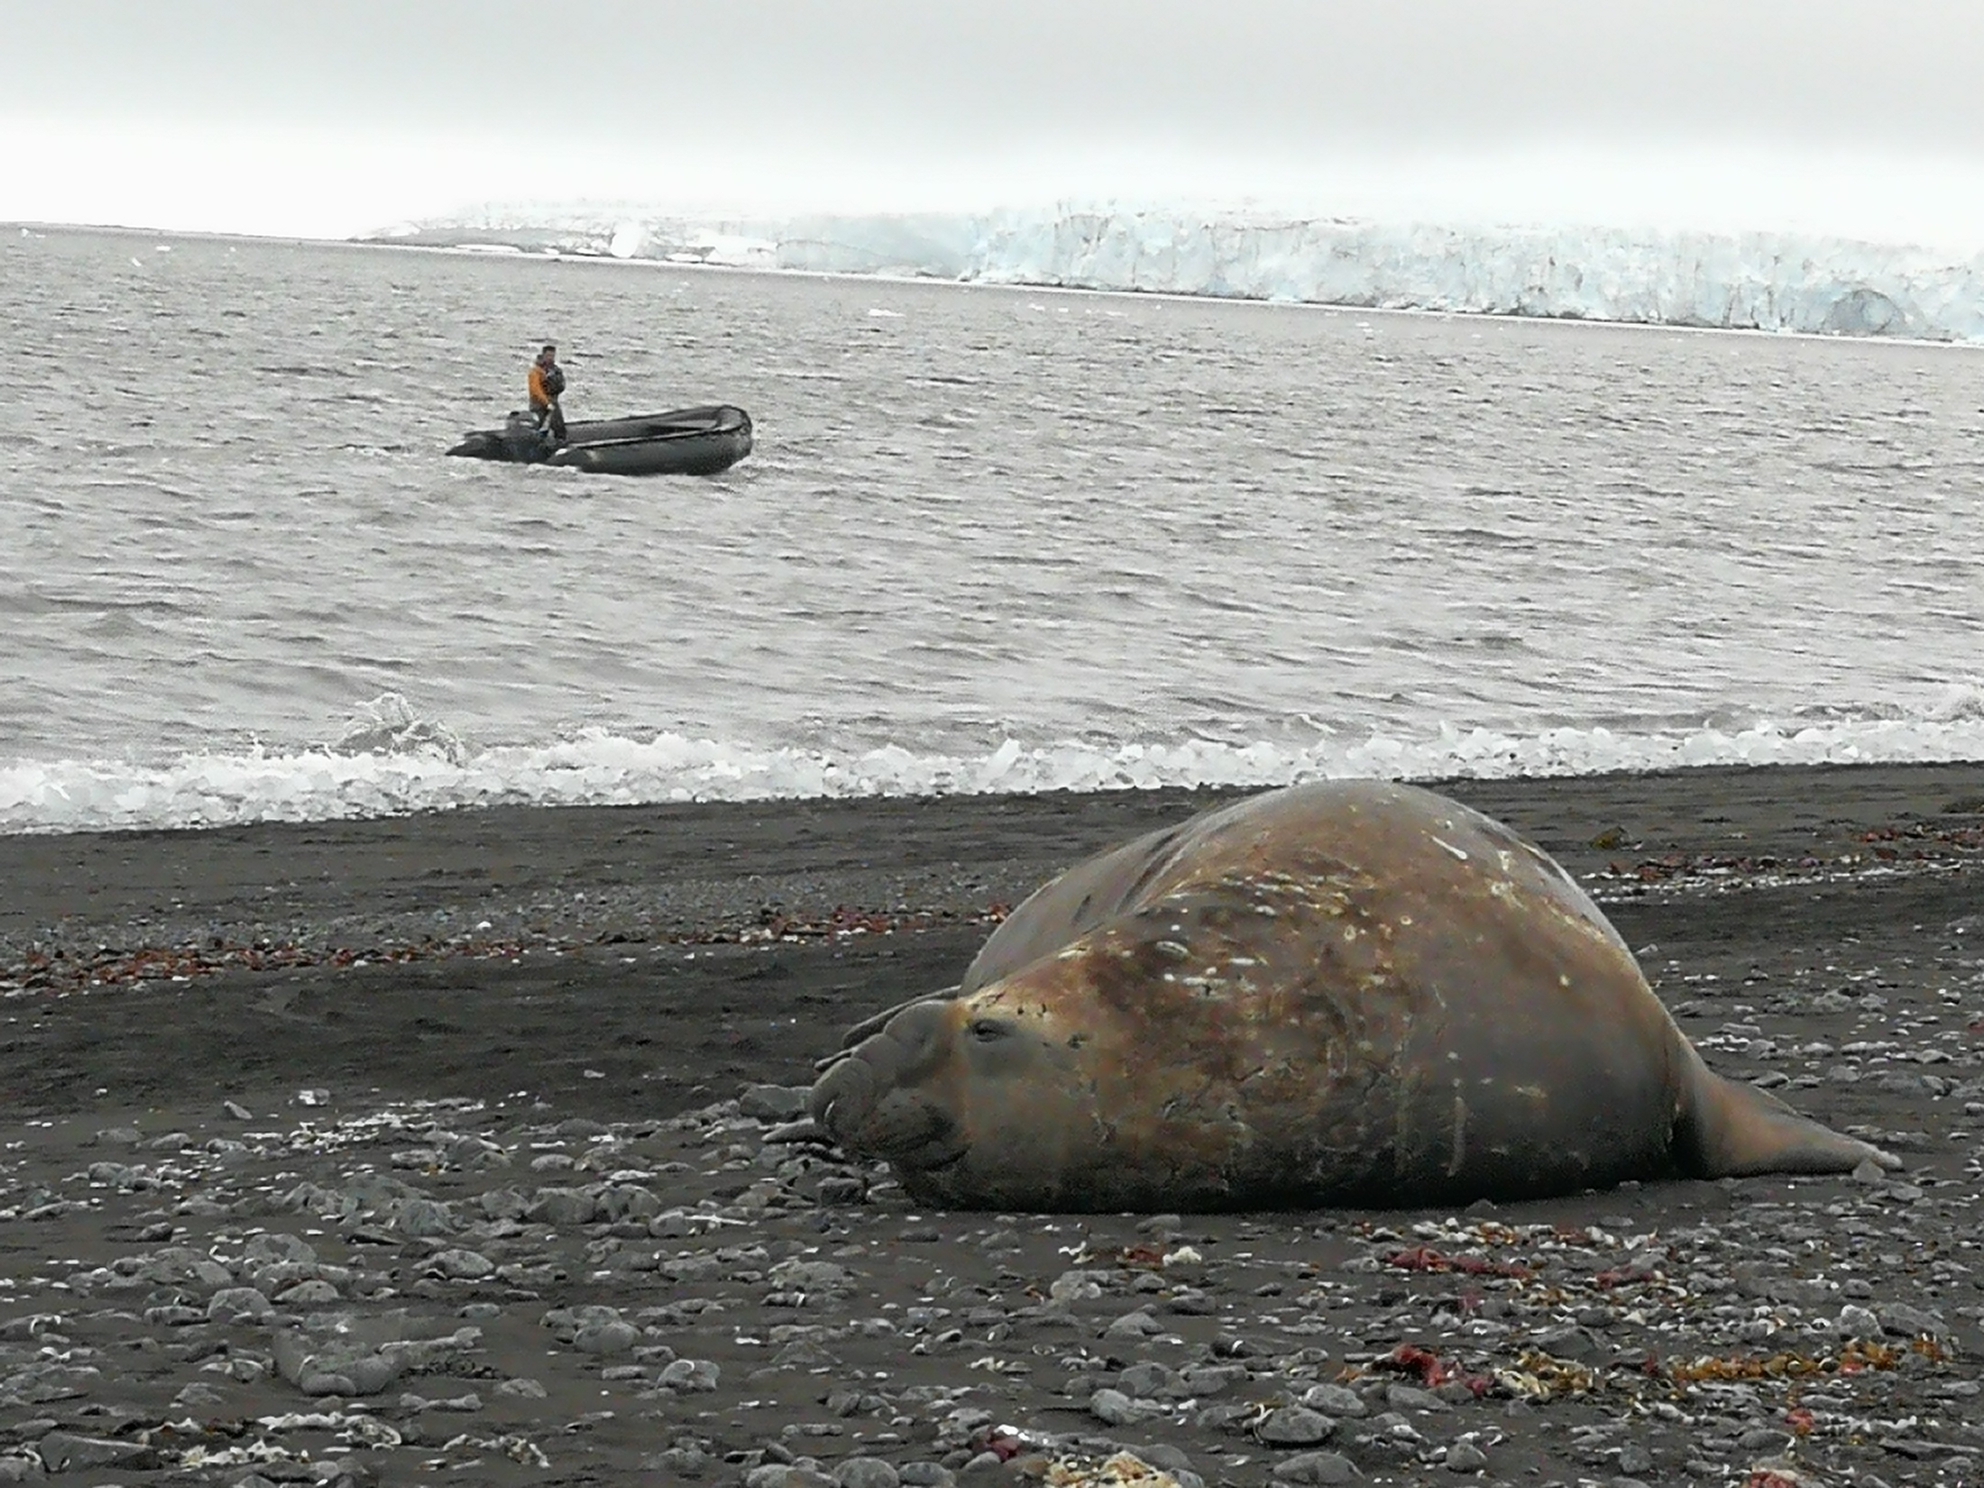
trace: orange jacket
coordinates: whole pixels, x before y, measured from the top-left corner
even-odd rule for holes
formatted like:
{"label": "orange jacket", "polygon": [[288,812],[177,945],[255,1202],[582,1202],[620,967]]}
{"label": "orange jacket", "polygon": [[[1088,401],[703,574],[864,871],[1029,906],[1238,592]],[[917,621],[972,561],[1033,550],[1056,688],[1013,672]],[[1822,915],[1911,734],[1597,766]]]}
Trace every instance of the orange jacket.
{"label": "orange jacket", "polygon": [[533,409],[542,409],[550,407],[555,400],[546,388],[544,368],[534,360],[530,365],[528,375],[528,393],[530,404]]}

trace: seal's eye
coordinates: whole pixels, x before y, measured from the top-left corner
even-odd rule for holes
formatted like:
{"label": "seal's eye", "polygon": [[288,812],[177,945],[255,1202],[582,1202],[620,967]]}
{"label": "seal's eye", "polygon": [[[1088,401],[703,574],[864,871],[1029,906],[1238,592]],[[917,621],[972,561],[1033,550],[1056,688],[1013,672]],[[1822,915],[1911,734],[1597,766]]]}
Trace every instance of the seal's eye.
{"label": "seal's eye", "polygon": [[983,1018],[972,1021],[969,1031],[971,1036],[976,1042],[987,1043],[997,1042],[1009,1036],[1013,1031],[1010,1025],[996,1020]]}

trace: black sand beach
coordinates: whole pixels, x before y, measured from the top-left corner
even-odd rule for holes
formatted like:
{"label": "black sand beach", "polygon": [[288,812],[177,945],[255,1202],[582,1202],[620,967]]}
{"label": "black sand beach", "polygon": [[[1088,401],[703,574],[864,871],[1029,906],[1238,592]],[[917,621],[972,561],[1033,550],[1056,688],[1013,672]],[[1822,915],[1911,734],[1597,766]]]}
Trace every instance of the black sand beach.
{"label": "black sand beach", "polygon": [[0,1482],[394,1482],[887,1484],[1148,1482],[1913,1483],[1984,1483],[1984,1248],[1984,765],[1732,769],[1443,787],[1540,841],[1595,893],[1710,1064],[1903,1156],[1898,1175],[1671,1183],[1461,1212],[1054,1218],[915,1212],[883,1180],[777,1131],[845,1025],[956,978],[1001,912],[1076,858],[1220,799],[1181,792],[467,812],[392,821],[0,839]]}

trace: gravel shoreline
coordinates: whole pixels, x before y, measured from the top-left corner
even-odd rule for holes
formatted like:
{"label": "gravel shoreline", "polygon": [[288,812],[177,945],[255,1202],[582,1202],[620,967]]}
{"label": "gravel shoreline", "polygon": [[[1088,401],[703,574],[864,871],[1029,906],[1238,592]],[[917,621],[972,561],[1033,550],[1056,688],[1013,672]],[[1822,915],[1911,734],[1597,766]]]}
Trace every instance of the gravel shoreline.
{"label": "gravel shoreline", "polygon": [[1221,797],[1178,793],[458,813],[396,821],[0,840],[0,1092],[0,1483],[649,1483],[785,1485],[1443,1483],[1984,1483],[1984,1246],[1984,766],[1708,771],[1445,786],[1538,839],[1598,896],[1709,1063],[1904,1157],[1901,1173],[1646,1184],[1545,1202],[1428,1210],[1210,1216],[1038,1216],[928,1213],[791,1127],[811,1065],[859,1017],[954,979],[1003,910],[1067,862]]}

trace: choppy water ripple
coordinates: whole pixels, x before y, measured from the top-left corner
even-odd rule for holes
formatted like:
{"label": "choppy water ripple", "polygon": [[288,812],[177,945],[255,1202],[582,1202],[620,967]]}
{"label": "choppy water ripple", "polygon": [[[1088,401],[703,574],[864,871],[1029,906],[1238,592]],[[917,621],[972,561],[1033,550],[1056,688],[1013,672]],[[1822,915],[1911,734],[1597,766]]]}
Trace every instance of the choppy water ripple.
{"label": "choppy water ripple", "polygon": [[[363,702],[389,692],[484,756],[675,736],[750,759],[921,760],[900,778],[1020,749],[1306,748],[1344,737],[1436,751],[1443,736],[1541,740],[1555,729],[1666,737],[1828,716],[1929,719],[1983,669],[1984,361],[1952,348],[1692,334],[338,248],[73,233],[0,238],[0,302],[46,384],[0,406],[0,618],[13,658],[0,700],[0,758],[22,771],[0,825],[38,825],[30,799],[72,770],[176,771],[205,758],[300,758],[337,737]],[[719,479],[625,482],[440,459],[448,442],[513,405],[530,347],[549,336],[566,348],[572,413],[609,414],[723,398],[752,409],[759,452]]]}

